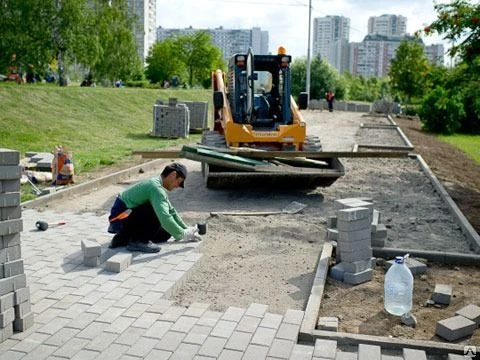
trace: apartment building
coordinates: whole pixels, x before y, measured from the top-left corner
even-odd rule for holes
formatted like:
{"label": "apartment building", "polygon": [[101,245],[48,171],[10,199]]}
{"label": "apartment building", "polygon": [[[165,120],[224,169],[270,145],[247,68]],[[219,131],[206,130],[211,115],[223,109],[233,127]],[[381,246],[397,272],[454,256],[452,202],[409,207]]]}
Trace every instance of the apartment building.
{"label": "apartment building", "polygon": [[403,16],[399,15],[389,15],[385,14],[380,16],[374,17],[369,17],[368,24],[368,35],[374,35],[397,36],[403,36],[406,34],[407,24],[407,18]]}
{"label": "apartment building", "polygon": [[327,59],[328,62],[340,72],[343,72],[348,69],[348,54],[349,46],[348,46],[350,31],[350,19],[342,16],[327,16],[314,18],[313,23],[312,50],[312,55]]}
{"label": "apartment building", "polygon": [[268,31],[264,31],[257,27],[250,29],[225,29],[221,27],[214,29],[196,29],[191,27],[183,29],[166,29],[158,26],[157,31],[157,41],[161,41],[169,37],[175,36],[180,34],[184,35],[193,33],[201,30],[206,31],[211,35],[213,43],[222,51],[223,57],[227,60],[233,55],[237,53],[246,53],[251,47],[254,54],[268,54],[269,50],[269,40]]}
{"label": "apartment building", "polygon": [[145,62],[149,51],[156,39],[156,0],[127,0],[129,9],[135,14],[137,21],[133,29],[137,44],[137,49],[139,57]]}

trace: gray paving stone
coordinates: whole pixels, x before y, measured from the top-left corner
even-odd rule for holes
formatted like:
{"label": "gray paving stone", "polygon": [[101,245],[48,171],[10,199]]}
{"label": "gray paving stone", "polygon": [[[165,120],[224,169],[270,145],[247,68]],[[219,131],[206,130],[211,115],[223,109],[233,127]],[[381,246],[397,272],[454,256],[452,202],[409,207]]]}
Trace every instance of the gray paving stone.
{"label": "gray paving stone", "polygon": [[137,327],[148,329],[149,328],[156,322],[159,316],[160,315],[155,313],[151,313],[143,312],[132,324],[132,326]]}
{"label": "gray paving stone", "polygon": [[207,356],[217,358],[220,354],[226,343],[227,339],[225,338],[216,337],[212,336],[209,336],[205,341],[199,350],[199,355]]}
{"label": "gray paving stone", "polygon": [[197,325],[203,325],[213,327],[217,324],[220,319],[222,315],[222,313],[221,312],[211,311],[207,310],[199,319],[197,323]]}
{"label": "gray paving stone", "polygon": [[160,339],[166,331],[159,336],[155,337],[156,336],[147,336],[147,332],[146,329],[133,327],[134,326],[129,326],[124,332],[120,334],[115,334],[118,335],[118,336],[114,342],[118,344],[131,346],[135,344],[139,338],[143,336],[148,337]]}
{"label": "gray paving stone", "polygon": [[283,321],[290,324],[301,325],[304,315],[304,311],[291,309],[288,309],[285,313],[285,315]]}
{"label": "gray paving stone", "polygon": [[200,345],[184,343],[181,343],[177,349],[172,355],[169,359],[170,360],[179,360],[192,359],[197,353],[200,347]]}
{"label": "gray paving stone", "polygon": [[14,304],[14,292],[10,292],[6,294],[1,296],[0,297],[0,314],[8,309],[13,308]]}
{"label": "gray paving stone", "polygon": [[213,329],[211,333],[212,336],[229,338],[232,334],[237,325],[237,322],[230,321],[224,320],[219,320]]}
{"label": "gray paving stone", "polygon": [[211,327],[199,325],[194,325],[191,330],[187,334],[183,341],[183,342],[188,343],[200,345],[202,345],[205,341],[210,333],[212,329]]}
{"label": "gray paving stone", "polygon": [[448,305],[450,302],[453,291],[452,287],[451,285],[443,284],[436,284],[435,287],[434,292],[432,295],[432,299],[435,303],[440,304]]}
{"label": "gray paving stone", "polygon": [[475,322],[477,325],[477,327],[480,326],[480,306],[474,305],[475,304],[470,304],[456,311],[455,315],[460,315],[470,320]]}
{"label": "gray paving stone", "polygon": [[240,320],[245,313],[246,310],[244,308],[240,308],[232,306],[226,310],[222,317],[223,320],[235,321],[236,322],[240,321]]}
{"label": "gray paving stone", "polygon": [[30,352],[35,349],[46,340],[49,336],[50,335],[37,333],[32,333],[24,339],[16,344],[15,346],[11,347],[11,350],[16,351],[27,353]]}
{"label": "gray paving stone", "polygon": [[135,344],[127,350],[126,354],[138,357],[144,357],[159,343],[158,339],[149,338],[145,337],[142,337],[137,340]]}
{"label": "gray paving stone", "polygon": [[15,318],[15,311],[13,307],[10,308],[0,313],[0,328],[4,328],[8,325],[12,324]]}
{"label": "gray paving stone", "polygon": [[286,323],[282,323],[279,328],[275,337],[281,339],[291,340],[297,343],[300,326],[301,325],[290,324]]}
{"label": "gray paving stone", "polygon": [[279,314],[268,313],[267,312],[259,325],[261,327],[267,328],[278,329],[283,319],[283,316]]}
{"label": "gray paving stone", "polygon": [[288,359],[293,349],[294,343],[293,341],[282,339],[274,339],[269,351],[268,355],[272,357],[283,359]]}
{"label": "gray paving stone", "polygon": [[105,331],[110,332],[121,334],[122,333],[129,327],[131,326],[135,319],[123,316],[120,316],[105,329]]}
{"label": "gray paving stone", "polygon": [[236,328],[237,331],[247,332],[252,333],[256,330],[258,326],[261,321],[261,318],[247,315],[245,314],[239,322]]}
{"label": "gray paving stone", "polygon": [[68,358],[72,358],[77,353],[81,350],[89,343],[89,339],[83,339],[77,338],[75,337],[66,342],[65,344],[56,350],[53,354],[54,355],[61,357]]}
{"label": "gray paving stone", "polygon": [[246,316],[250,316],[262,318],[266,313],[268,309],[268,305],[260,304],[256,303],[252,303],[246,310],[245,314]]}
{"label": "gray paving stone", "polygon": [[174,352],[178,347],[184,338],[185,337],[185,333],[176,332],[170,331],[168,331],[156,345],[155,348],[157,349]]}
{"label": "gray paving stone", "polygon": [[165,360],[169,359],[172,354],[172,352],[161,350],[153,349],[145,358],[145,360]]}
{"label": "gray paving stone", "polygon": [[277,330],[273,328],[270,328],[258,327],[251,341],[251,344],[255,344],[259,345],[270,346],[272,343],[275,336]]}
{"label": "gray paving stone", "polygon": [[437,322],[436,331],[436,335],[437,335],[449,341],[453,341],[470,335],[474,332],[477,326],[476,323],[462,316],[458,315],[447,319],[441,320]]}
{"label": "gray paving stone", "polygon": [[94,321],[76,335],[76,337],[81,338],[92,340],[99,336],[110,324],[103,323],[95,321]]}
{"label": "gray paving stone", "polygon": [[244,352],[232,350],[228,349],[224,349],[218,358],[218,360],[240,360],[242,357]]}
{"label": "gray paving stone", "polygon": [[315,343],[313,356],[316,357],[328,359],[335,359],[337,351],[337,341],[333,340],[321,339],[316,339]]}
{"label": "gray paving stone", "polygon": [[211,304],[195,302],[197,303],[192,303],[187,309],[183,315],[188,316],[200,318],[208,309],[210,305]]}
{"label": "gray paving stone", "polygon": [[321,330],[338,332],[339,322],[337,317],[319,317],[317,324],[317,329]]}
{"label": "gray paving stone", "polygon": [[381,347],[376,345],[360,344],[359,343],[358,350],[358,360],[381,360]]}
{"label": "gray paving stone", "polygon": [[55,346],[56,347],[60,347],[68,341],[75,337],[80,331],[81,330],[70,328],[62,328],[54,334],[48,337],[44,342],[44,344],[49,345]]}
{"label": "gray paving stone", "polygon": [[263,346],[250,344],[243,355],[242,360],[260,360],[265,359],[268,353],[269,347],[267,346]]}
{"label": "gray paving stone", "polygon": [[197,318],[185,316],[182,316],[172,325],[171,330],[186,333],[188,333],[192,328],[198,320]]}
{"label": "gray paving stone", "polygon": [[427,360],[427,357],[425,351],[423,350],[414,349],[404,348],[403,351],[403,359],[406,360]]}
{"label": "gray paving stone", "polygon": [[226,349],[241,351],[245,351],[249,344],[252,337],[251,333],[242,332],[238,331],[234,331],[230,337],[229,338],[225,346],[225,350]]}
{"label": "gray paving stone", "polygon": [[31,352],[25,355],[22,359],[23,360],[39,360],[50,359],[51,354],[58,349],[56,348],[58,347],[44,344],[40,344],[40,345],[36,347],[34,352]]}
{"label": "gray paving stone", "polygon": [[159,319],[164,321],[168,321],[175,322],[185,313],[186,309],[187,308],[175,306],[172,306],[167,309],[167,311],[162,314]]}
{"label": "gray paving stone", "polygon": [[291,354],[290,359],[299,360],[311,360],[312,358],[314,347],[312,346],[297,344],[295,344]]}

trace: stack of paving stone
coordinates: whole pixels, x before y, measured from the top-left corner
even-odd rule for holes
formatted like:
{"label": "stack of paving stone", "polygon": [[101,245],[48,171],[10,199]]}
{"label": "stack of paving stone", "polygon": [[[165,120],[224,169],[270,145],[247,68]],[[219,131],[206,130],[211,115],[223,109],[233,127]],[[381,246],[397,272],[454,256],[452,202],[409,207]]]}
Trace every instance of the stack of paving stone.
{"label": "stack of paving stone", "polygon": [[90,267],[95,267],[100,265],[101,246],[96,240],[90,239],[83,239],[81,242],[81,247],[83,254],[83,265]]}
{"label": "stack of paving stone", "polygon": [[13,335],[13,331],[23,331],[33,325],[33,312],[31,311],[30,292],[26,284],[23,261],[21,257],[20,233],[23,229],[23,224],[21,216],[20,197],[20,186],[21,168],[19,164],[19,152],[6,149],[0,149],[0,343]]}
{"label": "stack of paving stone", "polygon": [[190,112],[187,106],[184,104],[177,103],[176,98],[170,98],[167,106],[162,103],[163,102],[157,100],[153,107],[153,127],[152,136],[168,138],[183,138],[188,137],[190,126]]}
{"label": "stack of paving stone", "polygon": [[183,103],[188,107],[190,114],[190,130],[203,130],[208,128],[208,102],[183,101]]}
{"label": "stack of paving stone", "polygon": [[[336,253],[336,260],[337,264],[331,268],[330,275],[336,280],[355,285],[371,280],[373,275],[372,266],[372,247],[371,238],[373,214],[373,203],[357,198],[335,200],[336,216],[328,219],[329,233],[335,233],[337,242]],[[331,226],[335,227],[336,232],[332,232]]]}

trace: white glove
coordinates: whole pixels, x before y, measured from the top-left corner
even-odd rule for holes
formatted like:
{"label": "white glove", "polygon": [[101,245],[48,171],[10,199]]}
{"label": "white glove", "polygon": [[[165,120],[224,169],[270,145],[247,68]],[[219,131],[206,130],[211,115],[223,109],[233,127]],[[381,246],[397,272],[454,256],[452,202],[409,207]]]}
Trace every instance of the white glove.
{"label": "white glove", "polygon": [[195,225],[195,227],[190,227],[184,230],[184,236],[183,240],[186,242],[197,242],[201,241],[201,237],[198,234],[198,229]]}

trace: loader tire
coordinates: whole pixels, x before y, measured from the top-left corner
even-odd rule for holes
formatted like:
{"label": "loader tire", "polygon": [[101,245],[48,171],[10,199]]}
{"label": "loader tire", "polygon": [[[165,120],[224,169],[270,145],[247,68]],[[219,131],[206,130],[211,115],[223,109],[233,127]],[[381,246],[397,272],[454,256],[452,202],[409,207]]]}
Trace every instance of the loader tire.
{"label": "loader tire", "polygon": [[322,151],[322,147],[319,136],[307,136],[303,145],[303,151],[310,152],[318,152]]}

